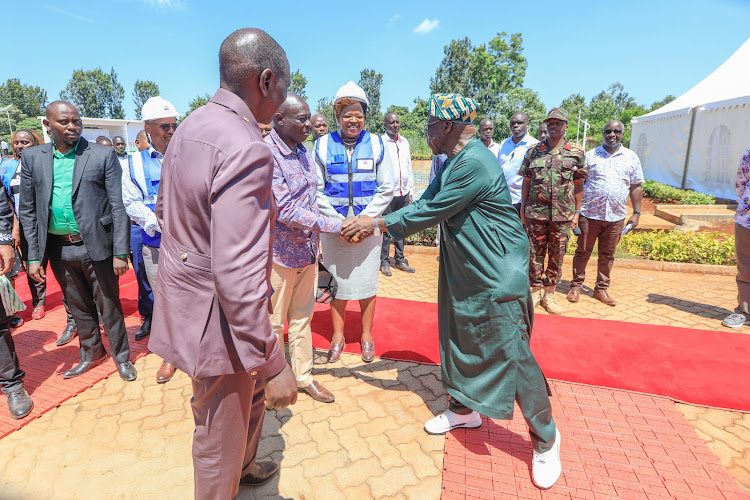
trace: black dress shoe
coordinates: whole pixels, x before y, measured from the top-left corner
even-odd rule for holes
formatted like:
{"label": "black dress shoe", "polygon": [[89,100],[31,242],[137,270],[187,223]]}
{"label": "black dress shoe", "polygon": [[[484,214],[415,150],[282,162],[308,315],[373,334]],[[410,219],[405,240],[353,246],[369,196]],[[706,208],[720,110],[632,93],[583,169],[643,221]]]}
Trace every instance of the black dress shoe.
{"label": "black dress shoe", "polygon": [[137,377],[137,371],[133,364],[129,361],[127,361],[122,363],[118,363],[117,366],[118,371],[121,378],[126,381],[134,381]]}
{"label": "black dress shoe", "polygon": [[55,343],[59,346],[65,345],[73,340],[77,335],[77,329],[75,325],[68,324],[62,333]]}
{"label": "black dress shoe", "polygon": [[92,368],[101,364],[107,359],[108,356],[105,352],[102,356],[94,360],[88,361],[82,361],[77,365],[63,374],[63,378],[67,379],[72,378],[79,376],[83,374]]}
{"label": "black dress shoe", "polygon": [[385,262],[381,264],[380,269],[381,273],[388,277],[392,276],[392,272],[391,272],[389,263]]}
{"label": "black dress shoe", "polygon": [[141,326],[137,331],[135,335],[135,340],[141,340],[145,338],[150,335],[151,325],[151,317],[144,317],[143,322]]}
{"label": "black dress shoe", "polygon": [[264,483],[269,480],[272,476],[278,472],[280,466],[276,463],[271,461],[272,462],[256,462],[247,474],[240,479],[240,484],[245,485],[256,486]]}
{"label": "black dress shoe", "polygon": [[24,320],[19,316],[13,316],[10,318],[9,325],[12,328],[17,328],[23,325],[24,324]]}
{"label": "black dress shoe", "polygon": [[25,389],[21,388],[13,392],[7,394],[7,399],[11,416],[15,419],[19,419],[23,418],[29,414],[33,408],[34,405],[32,400]]}
{"label": "black dress shoe", "polygon": [[415,269],[409,266],[407,261],[402,261],[400,262],[396,262],[394,267],[399,270],[409,273],[415,273]]}

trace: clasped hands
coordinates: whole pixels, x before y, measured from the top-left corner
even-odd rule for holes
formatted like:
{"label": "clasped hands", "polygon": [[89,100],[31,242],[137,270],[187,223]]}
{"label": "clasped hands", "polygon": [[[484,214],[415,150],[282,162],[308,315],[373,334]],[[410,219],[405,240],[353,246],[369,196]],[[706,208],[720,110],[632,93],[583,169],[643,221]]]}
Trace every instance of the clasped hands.
{"label": "clasped hands", "polygon": [[355,217],[350,217],[345,219],[342,224],[342,229],[340,234],[340,238],[348,242],[357,243],[374,233],[374,225],[375,219],[366,215],[361,214]]}

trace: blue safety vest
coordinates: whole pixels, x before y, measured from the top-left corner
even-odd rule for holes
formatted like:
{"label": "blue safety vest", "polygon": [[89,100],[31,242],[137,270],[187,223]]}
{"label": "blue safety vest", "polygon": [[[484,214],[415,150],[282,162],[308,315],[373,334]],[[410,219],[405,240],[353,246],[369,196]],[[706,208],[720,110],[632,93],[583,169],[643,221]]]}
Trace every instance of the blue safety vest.
{"label": "blue safety vest", "polygon": [[362,130],[350,161],[338,132],[333,132],[318,139],[315,146],[315,154],[325,168],[325,186],[324,193],[336,211],[344,217],[348,215],[349,207],[352,207],[355,215],[359,215],[371,201],[377,192],[377,169],[383,159],[384,150],[381,137]]}
{"label": "blue safety vest", "polygon": [[[154,212],[156,203],[161,175],[161,159],[151,156],[150,150],[145,150],[140,152],[128,155],[129,167],[131,180],[138,188],[142,192],[144,204]],[[143,243],[152,247],[160,247],[161,233],[157,232],[154,236],[150,236],[141,227]]]}
{"label": "blue safety vest", "polygon": [[0,175],[2,179],[2,182],[16,210],[18,209],[18,186],[15,186],[16,193],[13,193],[14,190],[11,184],[13,178],[16,174],[20,166],[20,161],[13,159],[0,159]]}

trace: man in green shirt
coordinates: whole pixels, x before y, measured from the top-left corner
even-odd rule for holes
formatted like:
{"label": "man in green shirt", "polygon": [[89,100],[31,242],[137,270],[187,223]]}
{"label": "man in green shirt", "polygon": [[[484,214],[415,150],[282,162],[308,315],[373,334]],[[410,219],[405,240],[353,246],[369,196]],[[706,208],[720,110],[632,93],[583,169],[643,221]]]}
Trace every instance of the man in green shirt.
{"label": "man in green shirt", "polygon": [[345,220],[341,237],[356,242],[374,233],[385,231],[399,239],[439,224],[441,229],[438,305],[442,383],[451,397],[449,410],[425,423],[427,433],[441,434],[460,427],[472,428],[482,426],[481,414],[498,419],[511,419],[516,400],[528,425],[534,450],[532,478],[539,488],[550,488],[560,476],[560,435],[555,426],[542,372],[530,350],[529,342],[533,323],[533,306],[529,286],[529,241],[513,206],[503,172],[497,166],[497,159],[475,136],[476,101],[454,94],[432,95],[428,103],[430,115],[426,129],[427,141],[434,154],[446,154],[448,159],[420,199],[407,207],[377,219],[361,216]]}
{"label": "man in green shirt", "polygon": [[122,171],[113,148],[90,143],[81,137],[82,123],[79,112],[71,103],[57,101],[48,105],[44,125],[50,130],[53,142],[25,150],[22,155],[21,190],[18,216],[28,243],[28,275],[37,281],[45,280],[45,272],[40,262],[47,254],[53,272],[66,298],[78,331],[82,361],[62,375],[65,379],[79,376],[107,359],[99,328],[99,312],[120,377],[128,381],[135,380],[137,373],[129,358],[130,351],[119,294],[118,277],[127,272],[130,224],[123,205],[121,187]]}

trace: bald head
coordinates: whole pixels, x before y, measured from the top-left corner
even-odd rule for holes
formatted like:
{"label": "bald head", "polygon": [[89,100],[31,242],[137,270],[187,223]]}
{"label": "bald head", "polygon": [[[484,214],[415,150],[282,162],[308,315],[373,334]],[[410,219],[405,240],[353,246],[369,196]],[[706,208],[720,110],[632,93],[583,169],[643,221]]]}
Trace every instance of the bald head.
{"label": "bald head", "polygon": [[309,135],[311,127],[309,106],[303,98],[292,92],[287,92],[287,98],[279,107],[274,116],[273,125],[280,138],[289,146],[292,151],[296,151],[297,145],[303,143]]}
{"label": "bald head", "polygon": [[624,135],[625,128],[622,122],[617,120],[612,120],[606,124],[603,130],[603,143],[602,145],[611,155],[618,151],[621,145]]}
{"label": "bald head", "polygon": [[400,118],[397,113],[392,112],[388,112],[384,117],[384,123],[387,135],[393,140],[397,140],[400,129]]}
{"label": "bald head", "polygon": [[517,112],[511,116],[509,124],[510,129],[514,143],[520,142],[527,133],[529,122],[528,115],[524,112]]}
{"label": "bald head", "polygon": [[311,117],[312,130],[313,136],[313,140],[316,140],[320,137],[328,133],[329,127],[327,120],[322,114],[316,114]]}
{"label": "bald head", "polygon": [[46,118],[50,119],[51,115],[55,113],[69,111],[75,111],[77,114],[78,112],[77,108],[69,102],[61,100],[57,100],[49,104],[46,109]]}
{"label": "bald head", "polygon": [[236,30],[226,38],[220,47],[219,56],[220,82],[221,86],[238,94],[238,90],[249,77],[258,76],[265,70],[270,69],[276,75],[289,74],[289,66],[285,52],[282,48],[272,37],[262,30],[250,28]]}
{"label": "bald head", "polygon": [[287,92],[287,98],[279,107],[277,111],[276,116],[295,112],[300,110],[305,109],[309,112],[309,106],[303,98],[296,94],[292,92]]}
{"label": "bald head", "polygon": [[494,123],[492,119],[488,118],[485,118],[480,121],[479,128],[479,133],[481,141],[489,148],[493,141],[494,129]]}
{"label": "bald head", "polygon": [[78,142],[83,129],[81,117],[76,107],[70,103],[65,101],[54,101],[47,106],[46,113],[46,117],[43,121],[43,125],[48,129],[57,150],[64,154],[74,147]]}
{"label": "bald head", "polygon": [[149,149],[150,145],[146,131],[143,128],[137,135],[135,140],[135,144],[139,151],[143,151]]}

